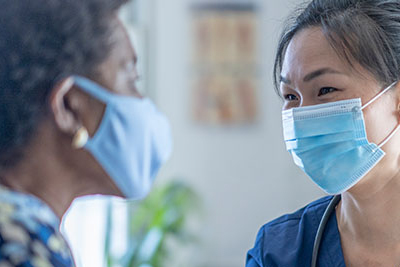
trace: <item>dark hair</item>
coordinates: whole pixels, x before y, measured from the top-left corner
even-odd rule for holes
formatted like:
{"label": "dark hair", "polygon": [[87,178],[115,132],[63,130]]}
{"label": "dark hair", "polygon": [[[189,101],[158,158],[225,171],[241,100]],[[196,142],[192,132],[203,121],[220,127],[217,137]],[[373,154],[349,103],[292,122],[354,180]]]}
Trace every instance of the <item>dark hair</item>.
{"label": "dark hair", "polygon": [[0,168],[8,168],[17,162],[22,154],[23,147],[29,142],[39,123],[48,111],[47,102],[50,91],[60,78],[67,77],[74,74],[86,76],[94,75],[98,65],[107,58],[112,46],[110,39],[112,21],[114,13],[128,0],[0,0],[0,164]]}
{"label": "dark hair", "polygon": [[287,47],[294,36],[300,31],[307,28],[316,26],[321,27],[324,34],[329,42],[336,52],[352,66],[357,63],[370,72],[378,81],[384,85],[388,85],[400,79],[400,0],[313,0],[304,8],[299,9],[295,14],[299,14],[293,17],[281,36],[276,55],[274,70],[274,80],[275,86],[278,91],[280,80],[280,74]]}

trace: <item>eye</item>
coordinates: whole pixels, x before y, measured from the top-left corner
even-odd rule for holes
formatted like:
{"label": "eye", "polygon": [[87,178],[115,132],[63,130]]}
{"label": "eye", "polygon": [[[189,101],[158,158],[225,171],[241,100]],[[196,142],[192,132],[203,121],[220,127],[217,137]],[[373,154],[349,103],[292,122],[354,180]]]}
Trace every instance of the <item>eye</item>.
{"label": "eye", "polygon": [[136,63],[133,61],[131,61],[127,63],[125,67],[126,67],[126,71],[129,72],[136,72]]}
{"label": "eye", "polygon": [[335,91],[337,91],[337,89],[332,87],[324,87],[322,88],[321,88],[318,94],[318,96],[326,95],[327,94],[331,93]]}
{"label": "eye", "polygon": [[298,100],[297,96],[293,94],[286,94],[288,95],[284,95],[284,99],[288,101],[294,101]]}

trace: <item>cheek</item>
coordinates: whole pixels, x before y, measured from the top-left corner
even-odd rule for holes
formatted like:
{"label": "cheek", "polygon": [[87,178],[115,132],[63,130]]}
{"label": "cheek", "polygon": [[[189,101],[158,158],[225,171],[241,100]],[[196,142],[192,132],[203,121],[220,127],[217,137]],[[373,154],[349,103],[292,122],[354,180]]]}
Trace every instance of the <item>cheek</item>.
{"label": "cheek", "polygon": [[131,84],[134,84],[134,82],[131,78],[131,76],[127,72],[123,70],[119,70],[116,74],[115,84],[114,88],[118,91],[117,93],[125,95],[129,95],[131,91]]}
{"label": "cheek", "polygon": [[399,123],[398,118],[396,111],[393,107],[395,105],[394,101],[389,103],[389,101],[383,101],[374,103],[364,111],[364,115],[367,135],[369,141],[378,145],[384,141],[392,132]]}

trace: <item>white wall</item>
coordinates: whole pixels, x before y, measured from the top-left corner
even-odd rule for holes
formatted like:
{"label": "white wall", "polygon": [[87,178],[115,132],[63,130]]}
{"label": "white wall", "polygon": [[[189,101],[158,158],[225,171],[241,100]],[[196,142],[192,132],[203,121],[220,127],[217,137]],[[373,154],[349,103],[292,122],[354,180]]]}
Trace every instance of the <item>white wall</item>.
{"label": "white wall", "polygon": [[189,54],[190,50],[188,0],[155,0],[155,40],[155,72],[152,77],[156,82],[156,99],[160,107],[171,119],[174,131],[175,149],[173,157],[163,171],[159,183],[171,177],[180,176],[192,184],[203,199],[206,214],[199,232],[203,242],[203,250],[196,253],[203,266],[218,267],[229,267],[244,266],[246,251],[252,247],[257,231],[262,224],[284,213],[292,211],[323,194],[294,165],[285,149],[281,132],[280,101],[274,92],[271,77],[273,59],[278,36],[285,17],[294,6],[293,1],[283,0],[260,0],[261,9],[260,18],[260,56],[262,67],[262,83],[259,96],[261,111],[259,124],[251,128],[209,128],[196,125],[191,121],[190,114],[191,95],[188,78]]}

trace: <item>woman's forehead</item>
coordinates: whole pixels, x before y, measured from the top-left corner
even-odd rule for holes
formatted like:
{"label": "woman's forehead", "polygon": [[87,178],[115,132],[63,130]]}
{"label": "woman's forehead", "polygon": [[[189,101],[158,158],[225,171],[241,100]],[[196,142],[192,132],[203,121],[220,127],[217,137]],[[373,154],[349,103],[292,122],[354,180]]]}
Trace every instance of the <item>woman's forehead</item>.
{"label": "woman's forehead", "polygon": [[305,29],[297,33],[290,42],[286,51],[283,62],[281,76],[292,79],[303,79],[303,76],[313,70],[327,68],[335,69],[339,71],[349,71],[349,65],[342,60],[327,40],[321,28],[317,27]]}

